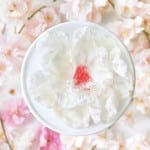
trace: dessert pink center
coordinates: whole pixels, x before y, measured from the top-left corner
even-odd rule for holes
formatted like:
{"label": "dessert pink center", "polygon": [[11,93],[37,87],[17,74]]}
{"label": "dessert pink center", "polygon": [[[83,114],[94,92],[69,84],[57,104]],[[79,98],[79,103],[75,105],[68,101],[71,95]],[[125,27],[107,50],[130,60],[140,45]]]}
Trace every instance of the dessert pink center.
{"label": "dessert pink center", "polygon": [[79,67],[78,65],[75,71],[74,78],[73,76],[76,87],[77,86],[83,86],[81,85],[85,84],[91,80],[90,74],[89,74],[87,66],[83,65],[79,65]]}

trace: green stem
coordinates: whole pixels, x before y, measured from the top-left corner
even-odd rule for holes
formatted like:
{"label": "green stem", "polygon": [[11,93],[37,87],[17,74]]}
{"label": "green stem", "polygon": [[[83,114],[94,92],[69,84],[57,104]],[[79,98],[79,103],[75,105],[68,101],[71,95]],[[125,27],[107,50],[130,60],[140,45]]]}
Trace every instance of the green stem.
{"label": "green stem", "polygon": [[3,121],[0,119],[0,123],[5,137],[6,142],[8,145],[10,150],[14,150],[13,149],[8,139],[4,125]]}

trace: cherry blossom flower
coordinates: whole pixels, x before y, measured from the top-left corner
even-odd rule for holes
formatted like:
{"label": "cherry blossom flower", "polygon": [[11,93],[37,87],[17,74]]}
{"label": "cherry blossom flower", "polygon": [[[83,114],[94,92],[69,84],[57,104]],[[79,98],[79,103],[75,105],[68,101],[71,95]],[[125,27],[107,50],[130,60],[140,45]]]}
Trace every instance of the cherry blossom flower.
{"label": "cherry blossom flower", "polygon": [[80,136],[76,137],[70,136],[65,136],[61,135],[61,139],[63,144],[66,145],[66,150],[75,150],[80,149],[85,150],[89,150],[93,149],[98,150],[102,149],[113,150],[119,150],[121,144],[120,141],[116,141],[111,139],[110,137],[110,133],[111,132],[107,131],[106,132],[99,134],[87,136]]}
{"label": "cherry blossom flower", "polygon": [[[102,149],[113,150],[148,150],[150,149],[149,142],[148,144],[150,138],[143,134],[138,134],[138,129],[135,130],[136,135],[128,137],[124,136],[129,133],[124,133],[120,127],[120,130],[116,124],[111,131],[115,130],[115,133],[109,133],[111,134],[103,133],[89,136],[69,137],[61,135],[61,139],[60,139],[58,134],[42,126],[32,118],[32,116],[23,101],[11,99],[7,101],[1,98],[7,99],[9,90],[11,93],[13,88],[17,94],[11,95],[14,99],[15,98],[21,95],[18,84],[19,73],[24,56],[32,41],[39,35],[48,28],[62,21],[78,20],[85,21],[92,21],[97,23],[101,23],[105,17],[104,15],[109,11],[109,7],[108,0],[67,0],[58,7],[48,7],[41,10],[32,16],[36,10],[44,6],[49,6],[53,0],[9,0],[0,0],[0,92],[1,106],[4,102],[4,106],[0,108],[0,114],[7,128],[6,128],[9,138],[15,150],[29,150],[33,149],[46,150],[60,150],[62,145],[61,142],[62,141],[65,146],[64,150],[89,150],[93,149],[97,150]],[[136,124],[138,124],[138,117],[135,118],[134,113],[140,112],[145,117],[150,111],[150,97],[149,93],[150,85],[150,44],[148,38],[150,31],[150,0],[110,0],[114,5],[114,10],[117,14],[116,21],[110,23],[110,28],[126,45],[133,56],[135,64],[137,77],[136,84],[135,99],[131,110],[125,113],[120,120],[123,126],[134,128],[133,124],[136,118]],[[0,150],[6,150],[10,149],[4,139],[4,135],[0,129]],[[121,133],[123,133],[123,138],[125,142],[123,143],[118,139],[116,133]],[[11,132],[7,129],[15,126],[15,130],[11,137]],[[20,126],[24,126],[20,132]],[[7,85],[3,84],[8,80]],[[12,79],[14,83],[11,83]],[[26,122],[28,127],[26,127]]]}
{"label": "cherry blossom flower", "polygon": [[150,49],[146,49],[141,52],[136,54],[134,58],[136,71],[137,76],[135,95],[135,101],[136,107],[141,113],[146,114],[144,113],[149,113],[150,111],[150,97],[149,93],[150,85],[150,77],[149,79],[150,75]]}
{"label": "cherry blossom flower", "polygon": [[25,1],[19,0],[10,0],[12,1],[8,1],[7,5],[8,3],[8,10],[10,14],[11,17],[18,17],[23,16],[27,13],[28,9],[28,2],[30,1],[24,0]]}
{"label": "cherry blossom flower", "polygon": [[119,15],[123,16],[124,17],[131,17],[135,16],[134,7],[138,0],[131,0],[133,1],[127,0],[121,0],[123,1],[119,0],[115,0],[114,3],[115,1],[115,9]]}
{"label": "cherry blossom flower", "polygon": [[11,126],[15,126],[16,124],[16,126],[25,124],[28,120],[29,122],[32,117],[32,116],[30,112],[27,107],[22,100],[12,100],[8,101],[6,104],[5,102],[6,107],[2,108],[2,109],[0,113],[1,117],[4,122],[5,123]]}
{"label": "cherry blossom flower", "polygon": [[0,144],[0,149],[3,150],[10,150],[10,149],[7,143],[4,142]]}
{"label": "cherry blossom flower", "polygon": [[145,1],[141,2],[143,1],[137,1],[139,2],[135,3],[134,10],[136,16],[148,16],[150,13],[150,3]]}
{"label": "cherry blossom flower", "polygon": [[0,55],[0,77],[8,71],[12,70],[11,69],[11,65],[9,61],[2,55]]}
{"label": "cherry blossom flower", "polygon": [[[62,142],[65,146],[66,150],[73,150],[78,148],[82,148],[83,146],[84,140],[85,142],[85,137],[83,136],[73,137],[75,136],[67,136],[61,135],[60,137]],[[92,146],[89,146],[90,149]]]}
{"label": "cherry blossom flower", "polygon": [[122,21],[118,21],[108,24],[108,28],[114,32],[123,42],[127,47],[132,54],[134,54],[138,52],[144,50],[142,49],[146,49],[150,48],[150,45],[149,40],[147,36],[144,31],[145,27],[144,26],[144,21],[142,17],[139,16],[133,19],[126,19]]}
{"label": "cherry blossom flower", "polygon": [[[28,0],[31,4],[32,6],[32,8],[37,8],[35,9],[39,8],[44,5],[47,6],[52,5],[50,4],[56,3],[55,0],[44,0],[44,3],[43,0],[40,0],[36,1],[38,0],[33,0],[32,2],[32,4],[30,0]],[[59,2],[62,2],[64,0],[59,0]]]}
{"label": "cherry blossom flower", "polygon": [[9,1],[11,0],[7,0],[2,3],[3,7],[3,12],[5,12],[5,17],[12,18],[19,18],[25,16],[28,11],[30,3],[30,1],[28,0],[22,0],[24,1],[20,0],[13,0]]}
{"label": "cherry blossom flower", "polygon": [[126,140],[126,149],[131,150],[135,149],[136,150],[149,150],[150,148],[150,146],[147,142],[144,135],[136,135],[132,137],[131,137]]}
{"label": "cherry blossom flower", "polygon": [[134,19],[127,19],[123,21],[125,22],[120,22],[120,25],[118,26],[118,30],[117,32],[120,38],[126,43],[127,43],[138,34],[142,32],[144,29],[142,26],[142,21],[143,21],[141,17],[137,17]]}
{"label": "cherry blossom flower", "polygon": [[29,47],[30,43],[28,40],[19,35],[11,35],[13,36],[9,35],[11,36],[5,36],[5,38],[0,38],[0,52],[1,56],[5,58],[11,65],[10,66],[17,71],[20,71],[23,58],[24,58],[25,52],[26,52],[28,47]]}
{"label": "cherry blossom flower", "polygon": [[36,136],[36,139],[39,140],[39,146],[38,150],[61,150],[61,145],[62,147],[60,139],[59,134],[47,128],[42,126],[39,130]]}
{"label": "cherry blossom flower", "polygon": [[61,12],[65,15],[67,20],[73,20],[88,21],[92,21],[98,23],[102,22],[101,21],[101,11],[102,11],[101,9],[107,5],[108,5],[107,0],[97,1],[99,0],[91,0],[93,1],[88,0],[84,0],[82,1],[78,0],[74,1],[75,0],[69,0],[71,1],[67,1],[67,3],[61,5]]}
{"label": "cherry blossom flower", "polygon": [[111,150],[110,148],[112,148],[112,150],[118,150],[116,149],[118,148],[119,150],[120,145],[119,142],[115,141],[112,140],[113,133],[109,130],[104,131],[106,132],[102,132],[99,134],[92,135],[86,136],[79,136],[77,137],[73,136],[69,136],[61,135],[61,139],[62,143],[66,146],[66,150],[75,150],[80,149],[85,150],[89,150],[93,149],[97,150],[102,149],[106,149]]}
{"label": "cherry blossom flower", "polygon": [[41,127],[40,123],[33,119],[27,124],[22,127],[24,128],[8,128],[7,126],[7,132],[9,133],[8,137],[11,144],[12,142],[12,145],[11,145],[13,149],[18,150],[31,150],[35,149],[37,150],[38,148],[38,142],[35,138],[35,135],[39,128],[40,125]]}
{"label": "cherry blossom flower", "polygon": [[133,127],[135,121],[134,120],[134,115],[132,111],[128,111],[120,118],[119,123],[120,123],[129,127]]}
{"label": "cherry blossom flower", "polygon": [[6,80],[7,76],[8,76],[12,69],[12,64],[2,55],[0,55],[0,88]]}
{"label": "cherry blossom flower", "polygon": [[23,30],[22,33],[24,35],[28,38],[32,40],[33,40],[44,31],[48,28],[52,26],[61,22],[61,17],[58,11],[57,12],[57,8],[44,8],[43,8],[41,13],[41,11],[37,12],[38,13],[33,16],[28,20],[26,22]]}
{"label": "cherry blossom flower", "polygon": [[122,17],[127,18],[133,18],[137,16],[145,16],[149,14],[150,12],[149,7],[150,9],[150,5],[149,2],[144,2],[137,0],[131,0],[133,1],[127,0],[115,0],[114,3],[116,12],[118,12],[116,13]]}

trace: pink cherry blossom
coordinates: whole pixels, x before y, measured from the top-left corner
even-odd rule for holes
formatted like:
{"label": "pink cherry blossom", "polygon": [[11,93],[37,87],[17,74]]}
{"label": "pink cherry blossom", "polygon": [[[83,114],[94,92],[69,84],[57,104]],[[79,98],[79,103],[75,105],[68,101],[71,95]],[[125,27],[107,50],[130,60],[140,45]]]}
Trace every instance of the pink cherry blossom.
{"label": "pink cherry blossom", "polygon": [[11,36],[7,36],[9,37],[5,36],[0,38],[0,55],[6,59],[8,63],[9,62],[11,64],[12,68],[16,70],[16,71],[20,71],[23,58],[24,58],[25,53],[27,50],[30,44],[30,41],[29,41],[21,36],[19,35],[13,35]]}
{"label": "pink cherry blossom", "polygon": [[23,35],[32,40],[33,40],[44,31],[48,28],[52,26],[61,22],[61,17],[58,11],[57,12],[57,8],[43,8],[42,10],[38,12],[28,20],[26,22],[22,32]]}
{"label": "pink cherry blossom", "polygon": [[150,14],[150,3],[145,1],[137,1],[139,2],[135,3],[134,8],[135,15],[140,16],[144,16],[142,17],[147,16]]}
{"label": "pink cherry blossom", "polygon": [[12,18],[19,18],[25,16],[28,11],[30,3],[30,1],[28,0],[22,0],[24,1],[20,0],[10,0],[12,1],[8,0],[5,0],[3,3],[3,7],[5,14],[9,19],[9,17]]}
{"label": "pink cherry blossom", "polygon": [[30,112],[25,104],[22,100],[12,100],[14,99],[7,101],[8,102],[4,104],[6,105],[1,109],[0,114],[1,117],[4,122],[5,123],[11,126],[20,125],[22,125],[29,121],[31,121],[29,120],[33,117],[32,116]]}
{"label": "pink cherry blossom", "polygon": [[13,17],[18,17],[23,16],[26,12],[27,14],[28,9],[28,5],[27,1],[23,0],[25,1],[19,0],[13,0],[8,2],[10,15]]}
{"label": "pink cherry blossom", "polygon": [[136,135],[132,137],[129,137],[126,141],[126,149],[131,150],[149,150],[150,148],[150,146],[148,142],[146,141],[145,136],[146,135]]}
{"label": "pink cherry blossom", "polygon": [[11,71],[13,67],[12,68],[12,64],[8,61],[9,60],[5,58],[4,55],[1,54],[1,51],[0,53],[0,87],[4,84],[8,75]]}
{"label": "pink cherry blossom", "polygon": [[1,144],[0,142],[0,149],[3,150],[10,150],[10,149],[7,143],[6,142],[2,142]]}
{"label": "pink cherry blossom", "polygon": [[123,16],[124,17],[134,17],[135,15],[134,9],[135,5],[138,1],[139,0],[131,0],[133,1],[129,0],[116,0],[114,1],[115,5],[115,9],[119,15]]}
{"label": "pink cherry blossom", "polygon": [[[144,128],[140,124],[141,121],[140,116],[141,115],[144,121],[150,115],[150,97],[149,93],[150,85],[150,11],[150,0],[72,0],[61,0],[62,4],[50,7],[51,4],[58,3],[51,0],[0,0],[0,97],[1,101],[0,106],[0,116],[6,126],[6,132],[14,150],[61,150],[63,141],[64,150],[89,150],[93,149],[97,150],[101,149],[114,150],[150,150],[150,136],[146,137],[145,133],[139,134],[140,130],[136,127]],[[110,28],[124,43],[133,56],[136,72],[136,88],[132,108],[125,113],[121,118],[118,123],[104,133],[87,136],[71,137],[70,136],[66,137],[62,135],[60,140],[59,134],[44,127],[34,119],[22,99],[18,99],[21,95],[19,81],[21,65],[25,54],[32,41],[44,31],[48,28],[63,21],[77,20],[84,21],[90,21],[98,23],[103,23],[103,21],[107,20],[107,13],[111,13],[108,22],[110,24]],[[9,149],[1,130],[0,143],[0,150],[5,150]],[[110,12],[110,1],[114,4],[113,11]],[[135,135],[131,135],[129,128],[135,133]],[[115,15],[116,18],[113,23],[112,15]],[[144,129],[145,132],[149,133],[148,129]],[[40,7],[44,7],[39,11],[37,11]],[[15,94],[10,94],[14,90]],[[123,137],[117,136],[121,134]],[[106,132],[111,131],[111,134]]]}
{"label": "pink cherry blossom", "polygon": [[120,123],[126,126],[133,127],[135,121],[134,120],[134,115],[132,111],[128,111],[120,118],[119,123]]}
{"label": "pink cherry blossom", "polygon": [[137,16],[145,16],[149,14],[150,12],[150,6],[149,2],[136,0],[115,0],[114,3],[116,12],[118,12],[116,13],[122,17],[127,18],[133,18]]}
{"label": "pink cherry blossom", "polygon": [[0,55],[0,77],[6,73],[6,72],[11,70],[11,65],[9,61],[2,55]]}
{"label": "pink cherry blossom", "polygon": [[98,23],[102,22],[101,21],[101,18],[102,8],[106,7],[108,4],[107,0],[100,0],[102,1],[94,0],[85,0],[81,1],[79,0],[73,1],[75,0],[72,0],[68,1],[64,4],[61,5],[61,12],[65,15],[67,20],[75,20],[88,21],[92,21]]}
{"label": "pink cherry blossom", "polygon": [[66,146],[65,149],[66,150],[79,150],[77,149],[86,150],[93,150],[91,149],[99,150],[103,149],[112,150],[121,150],[121,147],[123,147],[123,144],[121,143],[121,139],[117,141],[113,140],[113,138],[114,134],[110,130],[106,130],[106,131],[99,134],[92,135],[86,136],[77,136],[79,137],[71,136],[67,136],[61,135],[61,139],[63,144]]}
{"label": "pink cherry blossom", "polygon": [[126,41],[131,39],[137,35],[138,34],[142,32],[144,28],[142,26],[143,21],[141,17],[137,17],[134,19],[129,19],[123,20],[125,21],[121,23],[118,29],[118,33],[120,38],[124,40],[126,43]]}
{"label": "pink cherry blossom", "polygon": [[149,94],[150,84],[150,77],[149,79],[150,73],[150,49],[146,49],[141,52],[136,54],[134,59],[135,63],[136,73],[137,74],[136,77],[136,83],[135,96],[136,100],[135,98],[135,103],[137,110],[139,110],[141,113],[146,114],[144,113],[149,113],[150,111],[150,98]]}
{"label": "pink cherry blossom", "polygon": [[36,139],[39,140],[39,150],[61,150],[61,143],[60,139],[59,134],[47,128],[42,126],[39,130],[37,134]]}
{"label": "pink cherry blossom", "polygon": [[144,50],[142,49],[146,49],[150,48],[150,45],[149,40],[145,32],[144,31],[145,27],[144,26],[144,21],[142,17],[138,16],[133,19],[125,19],[122,21],[117,21],[109,24],[108,27],[111,31],[112,29],[116,34],[123,42],[127,47],[132,54],[134,54],[138,52]]}

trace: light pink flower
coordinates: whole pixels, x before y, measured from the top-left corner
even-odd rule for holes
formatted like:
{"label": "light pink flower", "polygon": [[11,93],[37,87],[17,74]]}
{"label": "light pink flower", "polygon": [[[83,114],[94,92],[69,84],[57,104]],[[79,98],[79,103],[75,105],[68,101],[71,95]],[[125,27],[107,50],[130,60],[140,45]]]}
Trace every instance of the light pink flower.
{"label": "light pink flower", "polygon": [[15,35],[11,36],[12,35],[8,36],[5,36],[0,38],[0,55],[4,57],[11,65],[16,71],[20,71],[23,58],[24,58],[25,53],[27,50],[30,44],[30,42],[21,36],[19,35]]}
{"label": "light pink flower", "polygon": [[118,148],[121,148],[121,144],[123,146],[121,142],[121,141],[118,140],[118,141],[113,140],[114,133],[113,135],[112,132],[113,131],[108,130],[105,132],[101,132],[103,133],[93,135],[85,136],[77,136],[79,137],[71,136],[67,136],[61,135],[61,139],[62,143],[66,146],[65,149],[66,150],[79,150],[77,149],[86,150],[93,150],[91,149],[99,150],[103,149],[112,150],[122,150]]}
{"label": "light pink flower", "polygon": [[144,2],[141,1],[137,1],[139,2],[135,3],[134,8],[135,15],[140,16],[144,16],[142,17],[147,16],[150,14],[150,3],[145,1],[146,2],[142,1]]}
{"label": "light pink flower", "polygon": [[6,72],[11,70],[12,67],[11,66],[10,62],[2,55],[0,55],[0,77],[6,73]]}
{"label": "light pink flower", "polygon": [[102,1],[94,0],[85,0],[81,1],[79,0],[73,1],[75,0],[69,0],[71,1],[67,1],[67,3],[61,5],[61,10],[62,14],[64,14],[67,20],[75,20],[88,21],[92,21],[98,23],[102,22],[101,21],[101,14],[102,8],[106,7],[108,4],[107,0],[100,0]]}
{"label": "light pink flower", "polygon": [[0,88],[5,82],[7,77],[12,70],[12,68],[13,68],[11,63],[10,63],[8,59],[6,59],[4,55],[1,54],[1,51],[0,53]]}
{"label": "light pink flower", "polygon": [[26,21],[25,26],[22,33],[24,35],[28,38],[32,40],[33,40],[44,31],[48,28],[52,26],[61,22],[61,17],[58,11],[57,12],[57,8],[43,8],[41,11],[37,12],[38,13],[34,15],[31,19]]}
{"label": "light pink flower", "polygon": [[115,7],[115,9],[118,15],[119,15],[126,18],[130,18],[138,16],[145,16],[149,14],[150,12],[150,6],[149,2],[143,1],[144,2],[137,0],[116,0],[114,1]]}
{"label": "light pink flower", "polygon": [[10,149],[7,143],[6,142],[2,142],[1,144],[0,142],[0,150],[10,150]]}
{"label": "light pink flower", "polygon": [[124,40],[126,43],[126,41],[131,39],[135,37],[135,36],[140,33],[145,29],[142,27],[143,19],[141,17],[137,17],[134,19],[127,19],[123,21],[125,22],[122,22],[118,28],[118,33],[120,38]]}
{"label": "light pink flower", "polygon": [[132,137],[129,137],[126,141],[126,149],[129,150],[149,150],[150,149],[150,145],[148,143],[145,138],[145,135],[136,135]]}
{"label": "light pink flower", "polygon": [[143,25],[143,18],[141,17],[137,17],[133,19],[125,19],[122,21],[118,21],[111,23],[108,24],[108,26],[110,29],[110,31],[112,26],[113,32],[115,31],[115,32],[119,37],[119,38],[123,40],[124,42],[129,41],[134,37],[138,35],[137,34],[141,33],[144,29],[142,25]]}
{"label": "light pink flower", "polygon": [[118,21],[108,24],[108,28],[114,32],[115,32],[118,37],[122,40],[132,54],[134,54],[144,49],[146,49],[150,48],[150,44],[148,39],[143,31],[144,31],[144,18],[138,16],[133,19],[125,19],[122,21]]}
{"label": "light pink flower", "polygon": [[5,11],[3,12],[7,13],[5,15],[7,14],[8,17],[17,18],[19,18],[25,16],[28,11],[29,7],[29,4],[32,3],[28,0],[13,0],[9,1],[11,0],[7,0],[4,2],[4,6],[3,6]]}
{"label": "light pink flower", "polygon": [[36,139],[39,140],[39,150],[60,150],[61,148],[61,143],[60,139],[59,134],[47,128],[42,126],[39,130],[37,134]]}
{"label": "light pink flower", "polygon": [[4,122],[5,123],[11,126],[23,125],[24,124],[32,119],[32,116],[30,112],[25,104],[22,100],[12,100],[14,99],[10,100],[6,102],[4,107],[1,109],[0,114],[1,117]]}
{"label": "light pink flower", "polygon": [[134,58],[135,65],[136,71],[136,81],[135,98],[135,105],[138,111],[139,110],[142,114],[149,113],[150,111],[150,96],[149,92],[150,88],[150,49],[146,49],[141,52],[136,54]]}
{"label": "light pink flower", "polygon": [[139,0],[116,0],[114,1],[115,3],[115,9],[119,15],[123,16],[124,17],[134,17],[135,15],[135,13],[134,8],[136,4],[138,1]]}
{"label": "light pink flower", "polygon": [[135,122],[134,117],[134,115],[132,111],[129,111],[127,112],[120,118],[119,123],[120,123],[126,126],[133,127]]}

